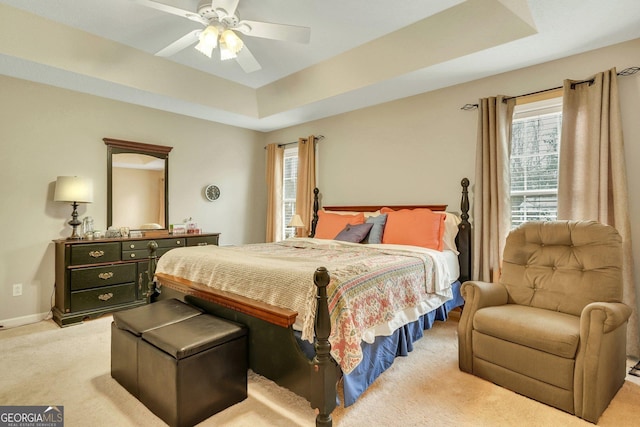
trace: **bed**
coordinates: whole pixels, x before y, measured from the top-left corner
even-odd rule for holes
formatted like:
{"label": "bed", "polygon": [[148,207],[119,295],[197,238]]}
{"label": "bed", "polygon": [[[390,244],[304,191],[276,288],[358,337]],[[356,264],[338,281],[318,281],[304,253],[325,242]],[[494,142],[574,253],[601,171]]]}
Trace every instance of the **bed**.
{"label": "bed", "polygon": [[[314,191],[314,215],[311,238],[297,238],[275,243],[223,248],[211,247],[179,248],[164,254],[155,268],[155,292],[158,299],[178,297],[215,315],[247,325],[249,329],[249,364],[252,370],[308,399],[312,407],[318,410],[316,425],[328,426],[332,424],[331,414],[337,403],[337,383],[342,380],[344,406],[352,404],[382,372],[388,368],[396,357],[407,355],[412,349],[412,345],[435,320],[446,320],[449,311],[464,304],[459,292],[460,283],[469,279],[471,262],[468,188],[469,182],[466,178],[462,180],[461,212],[453,233],[445,205],[391,206],[326,206],[319,210],[318,189]],[[426,223],[422,215],[427,215],[429,226],[417,234],[428,237],[429,244],[411,241],[415,232],[397,228],[400,218]],[[391,238],[397,234],[410,241],[395,241]],[[152,248],[151,261],[155,266],[155,255]]]}

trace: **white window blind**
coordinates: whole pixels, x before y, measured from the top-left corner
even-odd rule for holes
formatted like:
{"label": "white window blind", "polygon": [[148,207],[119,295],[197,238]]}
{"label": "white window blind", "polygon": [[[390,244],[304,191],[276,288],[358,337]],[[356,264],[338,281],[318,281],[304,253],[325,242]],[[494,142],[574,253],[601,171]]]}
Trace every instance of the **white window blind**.
{"label": "white window blind", "polygon": [[511,210],[512,228],[524,222],[538,220],[555,220],[557,216],[557,204],[559,157],[562,116],[562,98],[553,99],[520,105],[515,107],[512,129],[512,139],[510,165],[511,179]]}
{"label": "white window blind", "polygon": [[287,226],[296,212],[297,170],[298,172],[298,150],[297,145],[284,150],[284,156],[283,187],[283,203],[282,216],[283,220],[282,229],[284,233],[283,239],[295,236],[295,227],[287,227]]}

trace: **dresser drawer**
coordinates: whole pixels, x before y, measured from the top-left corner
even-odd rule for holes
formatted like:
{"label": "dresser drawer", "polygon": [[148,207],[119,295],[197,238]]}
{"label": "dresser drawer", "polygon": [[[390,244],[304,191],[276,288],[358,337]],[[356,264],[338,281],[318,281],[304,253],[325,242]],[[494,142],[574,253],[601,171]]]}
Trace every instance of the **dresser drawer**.
{"label": "dresser drawer", "polygon": [[98,309],[104,307],[133,302],[136,298],[135,283],[122,284],[72,292],[70,300],[72,312]]}
{"label": "dresser drawer", "polygon": [[136,240],[128,241],[124,241],[122,244],[122,251],[136,251],[141,250],[148,251],[148,244],[152,241],[156,242],[158,248],[177,247],[185,246],[185,238],[167,238],[165,239]]}
{"label": "dresser drawer", "polygon": [[156,251],[156,256],[159,257],[172,248],[185,246],[185,238],[169,238],[167,239],[158,239],[134,241],[123,242],[122,249],[122,260],[145,259],[149,257],[149,249],[148,247],[149,243],[153,241],[157,243],[158,247]]}
{"label": "dresser drawer", "polygon": [[[145,250],[125,251],[122,252],[122,260],[144,259],[148,259],[149,255],[148,249],[143,249]],[[156,251],[156,256],[159,257],[170,250],[175,248],[173,247],[159,247]]]}
{"label": "dresser drawer", "polygon": [[136,266],[133,262],[132,264],[125,264],[96,267],[90,267],[71,270],[70,275],[70,288],[72,291],[132,282],[136,281]]}
{"label": "dresser drawer", "polygon": [[98,263],[120,261],[120,256],[121,246],[119,242],[111,242],[107,243],[83,244],[75,245],[71,246],[71,254],[70,265],[94,264]]}
{"label": "dresser drawer", "polygon": [[186,246],[199,246],[214,245],[218,245],[218,237],[220,236],[214,235],[209,236],[203,236],[191,237],[187,237],[186,242]]}

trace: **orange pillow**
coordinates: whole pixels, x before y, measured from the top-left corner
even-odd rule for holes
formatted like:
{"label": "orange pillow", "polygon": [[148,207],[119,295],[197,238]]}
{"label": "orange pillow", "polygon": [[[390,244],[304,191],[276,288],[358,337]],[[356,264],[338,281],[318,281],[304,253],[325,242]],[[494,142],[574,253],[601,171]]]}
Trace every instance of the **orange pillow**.
{"label": "orange pillow", "polygon": [[352,215],[345,215],[328,213],[321,210],[318,213],[319,220],[316,229],[315,238],[326,239],[334,239],[348,224],[355,225],[364,223],[364,215],[362,212]]}
{"label": "orange pillow", "polygon": [[444,225],[445,215],[438,214],[433,212],[429,209],[423,208],[410,210],[406,209],[395,211],[389,208],[382,208],[380,213],[387,213],[387,219],[382,240],[382,244],[397,244],[410,245],[424,247],[442,251],[443,249],[443,237],[445,229]]}

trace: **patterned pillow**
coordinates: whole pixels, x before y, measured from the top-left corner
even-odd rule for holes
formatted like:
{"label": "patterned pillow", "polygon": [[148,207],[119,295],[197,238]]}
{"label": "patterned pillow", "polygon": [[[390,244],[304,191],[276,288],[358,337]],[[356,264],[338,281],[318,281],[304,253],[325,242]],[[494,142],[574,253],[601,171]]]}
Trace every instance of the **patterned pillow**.
{"label": "patterned pillow", "polygon": [[355,243],[360,243],[369,233],[374,224],[371,223],[365,223],[356,225],[348,224],[333,240],[337,240]]}

